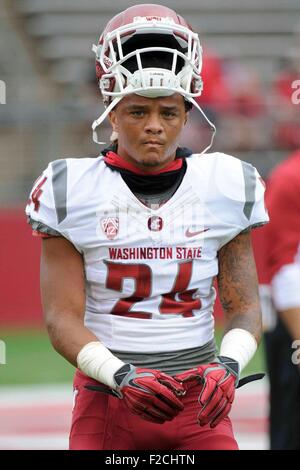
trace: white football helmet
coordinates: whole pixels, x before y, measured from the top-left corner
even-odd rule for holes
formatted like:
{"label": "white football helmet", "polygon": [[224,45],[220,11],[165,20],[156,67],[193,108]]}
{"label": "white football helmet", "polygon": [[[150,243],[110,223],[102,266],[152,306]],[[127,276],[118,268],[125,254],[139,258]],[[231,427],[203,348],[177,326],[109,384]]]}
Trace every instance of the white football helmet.
{"label": "white football helmet", "polygon": [[198,34],[194,32],[186,21],[174,11],[164,6],[152,4],[133,5],[110,20],[100,37],[98,45],[93,45],[93,50],[96,55],[96,75],[106,110],[92,125],[94,142],[98,143],[96,129],[124,96],[134,93],[151,98],[171,95],[178,92],[188,101],[197,107],[209,124],[213,132],[210,144],[203,152],[211,147],[216,129],[206,116],[194,98],[200,96],[203,88],[201,75],[202,65],[202,49]]}

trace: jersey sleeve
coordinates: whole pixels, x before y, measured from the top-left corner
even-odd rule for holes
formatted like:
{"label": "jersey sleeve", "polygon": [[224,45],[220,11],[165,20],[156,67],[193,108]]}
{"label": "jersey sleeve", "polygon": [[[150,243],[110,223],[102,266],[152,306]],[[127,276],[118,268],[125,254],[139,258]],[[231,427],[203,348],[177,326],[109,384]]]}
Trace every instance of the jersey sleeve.
{"label": "jersey sleeve", "polygon": [[217,169],[216,174],[217,185],[224,198],[224,214],[228,223],[233,224],[240,228],[240,232],[249,228],[254,228],[266,224],[269,220],[268,213],[264,202],[265,185],[263,180],[255,167],[248,163],[231,156],[223,154],[219,154]]}
{"label": "jersey sleeve", "polygon": [[58,204],[59,202],[55,196],[53,189],[53,182],[55,185],[55,163],[64,161],[59,161],[50,163],[41,175],[35,182],[31,191],[25,211],[27,216],[27,221],[32,227],[33,235],[43,237],[62,236],[64,235],[62,231],[59,227],[59,209]]}
{"label": "jersey sleeve", "polygon": [[246,228],[255,228],[264,225],[269,222],[269,217],[265,202],[265,184],[263,180],[255,167],[250,164],[242,162],[244,180],[245,188],[245,201],[244,205],[243,210],[246,220]]}

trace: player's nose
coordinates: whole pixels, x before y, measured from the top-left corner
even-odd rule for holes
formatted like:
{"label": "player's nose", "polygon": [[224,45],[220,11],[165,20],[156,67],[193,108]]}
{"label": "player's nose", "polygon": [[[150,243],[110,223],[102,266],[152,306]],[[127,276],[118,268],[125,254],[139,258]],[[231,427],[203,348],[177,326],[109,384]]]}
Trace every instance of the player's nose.
{"label": "player's nose", "polygon": [[163,130],[163,128],[160,116],[158,113],[151,113],[148,118],[146,122],[145,127],[144,129],[146,133],[161,133]]}

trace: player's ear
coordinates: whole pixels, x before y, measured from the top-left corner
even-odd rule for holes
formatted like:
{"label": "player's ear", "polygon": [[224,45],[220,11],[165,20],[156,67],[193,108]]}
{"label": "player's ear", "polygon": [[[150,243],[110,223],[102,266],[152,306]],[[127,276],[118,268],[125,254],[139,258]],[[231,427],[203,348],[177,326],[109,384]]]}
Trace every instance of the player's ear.
{"label": "player's ear", "polygon": [[113,130],[114,132],[118,132],[118,120],[117,115],[115,111],[111,111],[108,116]]}

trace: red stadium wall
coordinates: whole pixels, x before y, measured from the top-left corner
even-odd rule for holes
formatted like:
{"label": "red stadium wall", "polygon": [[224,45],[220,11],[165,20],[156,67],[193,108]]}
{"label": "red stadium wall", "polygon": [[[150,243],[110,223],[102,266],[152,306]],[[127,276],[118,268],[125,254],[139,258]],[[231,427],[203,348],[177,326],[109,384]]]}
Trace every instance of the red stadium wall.
{"label": "red stadium wall", "polygon": [[[0,209],[1,242],[0,247],[0,263],[1,268],[0,273],[1,290],[0,323],[1,327],[8,326],[40,326],[42,323],[42,313],[40,297],[39,280],[39,262],[41,241],[34,237],[32,237],[30,228],[27,224],[23,208],[16,208],[12,209]],[[263,245],[262,230],[258,229],[254,231],[254,240],[257,263],[260,274],[260,281],[264,282],[263,267],[261,264]],[[215,317],[219,322],[222,317],[221,308],[219,302],[217,302]]]}
{"label": "red stadium wall", "polygon": [[0,264],[1,268],[0,272],[1,292],[0,315],[0,322],[1,326],[37,326],[42,324],[41,306],[39,288],[39,272],[40,240],[32,237],[30,228],[27,224],[23,208],[0,209],[0,225],[1,229],[0,236]]}

